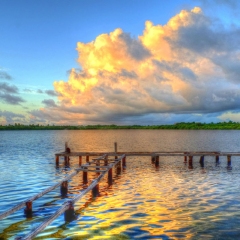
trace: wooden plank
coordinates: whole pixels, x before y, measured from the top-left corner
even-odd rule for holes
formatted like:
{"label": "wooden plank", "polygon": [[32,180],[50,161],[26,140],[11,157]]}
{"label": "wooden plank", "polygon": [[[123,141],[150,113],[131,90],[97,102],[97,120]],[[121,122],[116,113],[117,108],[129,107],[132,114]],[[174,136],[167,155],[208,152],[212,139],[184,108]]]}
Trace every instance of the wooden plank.
{"label": "wooden plank", "polygon": [[[153,152],[118,152],[117,154],[113,152],[108,152],[107,155],[112,156],[119,156],[124,154],[127,156],[150,156],[154,154],[160,156],[199,156],[203,155],[208,156],[217,156],[215,155],[224,156],[230,155],[235,156],[240,156],[240,152],[228,152],[208,151],[203,151],[199,152],[195,151],[187,152],[167,152],[159,151],[155,151]],[[54,155],[59,156],[84,156],[88,155],[93,156],[98,156],[104,154],[100,152],[75,152],[67,153],[63,152],[65,153],[58,153]],[[97,160],[101,160],[103,159],[99,159]]]}
{"label": "wooden plank", "polygon": [[108,170],[99,170],[87,169],[83,169],[80,171],[85,172],[97,172],[95,173],[101,172],[99,173],[104,172]]}

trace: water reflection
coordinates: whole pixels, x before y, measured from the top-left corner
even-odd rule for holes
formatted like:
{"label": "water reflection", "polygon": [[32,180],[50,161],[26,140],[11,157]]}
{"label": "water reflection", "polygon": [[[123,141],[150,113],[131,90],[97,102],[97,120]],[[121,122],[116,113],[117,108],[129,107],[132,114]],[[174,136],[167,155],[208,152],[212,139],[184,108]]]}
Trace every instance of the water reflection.
{"label": "water reflection", "polygon": [[[100,197],[92,199],[91,192],[78,202],[74,208],[77,219],[70,223],[65,223],[64,216],[60,216],[35,239],[112,239],[206,239],[239,239],[240,231],[239,225],[240,221],[239,180],[239,173],[240,169],[239,158],[231,159],[231,165],[228,164],[227,159],[221,157],[221,161],[217,162],[215,158],[206,156],[202,165],[197,156],[191,161],[184,162],[183,157],[160,157],[157,168],[150,157],[127,157],[127,169],[113,171],[113,185],[109,184],[107,174],[100,185]],[[223,151],[236,151],[240,142],[239,132],[220,132],[196,131],[189,131],[185,132],[179,131],[130,131],[114,131],[98,132],[90,131],[84,132],[66,131],[58,132],[21,133],[15,138],[11,136],[16,142],[9,142],[8,135],[1,135],[4,147],[0,149],[0,157],[8,160],[8,165],[0,163],[2,171],[1,180],[0,211],[7,207],[39,192],[72,172],[72,169],[79,166],[79,158],[71,158],[69,167],[64,165],[64,161],[60,161],[59,168],[55,167],[54,153],[62,151],[64,147],[64,143],[67,139],[72,150],[93,151],[113,151],[113,142],[119,141],[119,150],[134,151],[154,151],[158,150],[171,151],[189,151],[193,150],[204,151],[212,150]],[[1,221],[0,232],[0,238],[10,239],[17,235],[28,233],[58,209],[67,199],[71,199],[90,183],[97,175],[93,173],[88,173],[88,181],[85,183],[81,172],[68,182],[68,190],[63,199],[59,188],[50,193],[33,203],[33,217],[27,220],[21,210]],[[31,137],[37,144],[31,145]],[[28,151],[21,151],[25,145]],[[81,162],[85,163],[86,159],[84,157]],[[43,147],[38,148],[41,142]],[[164,137],[165,141],[161,141]]]}

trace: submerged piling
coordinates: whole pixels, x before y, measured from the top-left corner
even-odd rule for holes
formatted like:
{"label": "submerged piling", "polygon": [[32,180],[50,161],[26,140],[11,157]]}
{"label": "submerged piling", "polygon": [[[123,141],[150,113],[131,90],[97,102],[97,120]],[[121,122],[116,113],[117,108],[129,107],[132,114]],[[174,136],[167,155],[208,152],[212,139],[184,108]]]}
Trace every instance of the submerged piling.
{"label": "submerged piling", "polygon": [[79,166],[83,165],[82,164],[82,156],[79,156]]}
{"label": "submerged piling", "polygon": [[74,206],[73,202],[71,201],[67,202],[69,203],[68,209],[64,212],[64,219],[66,222],[70,222],[74,220],[75,219]]}
{"label": "submerged piling", "polygon": [[87,171],[83,171],[83,182],[85,185],[88,181],[88,172]]}
{"label": "submerged piling", "polygon": [[122,167],[125,168],[126,168],[126,155],[122,160]]}
{"label": "submerged piling", "polygon": [[92,190],[92,196],[94,197],[98,197],[100,195],[99,190],[99,184],[97,184]]}
{"label": "submerged piling", "polygon": [[201,155],[200,160],[199,162],[201,167],[203,168],[204,166],[204,156],[202,156]]}
{"label": "submerged piling", "polygon": [[31,217],[32,215],[32,201],[28,201],[25,203],[26,207],[24,210],[24,212],[26,216],[27,217]]}
{"label": "submerged piling", "polygon": [[[185,154],[184,158],[184,163],[188,162],[187,161],[187,157]],[[186,154],[188,153],[186,152],[183,153]]]}
{"label": "submerged piling", "polygon": [[63,181],[61,185],[60,191],[62,196],[66,196],[68,192],[68,182],[67,181]]}
{"label": "submerged piling", "polygon": [[231,155],[227,155],[227,166],[230,167],[231,165]]}
{"label": "submerged piling", "polygon": [[108,171],[108,184],[111,185],[112,185],[113,182],[112,169],[111,167]]}
{"label": "submerged piling", "polygon": [[193,156],[189,156],[189,160],[188,164],[189,162],[188,166],[189,164],[189,169],[192,169],[193,167]]}
{"label": "submerged piling", "polygon": [[151,163],[154,164],[155,162],[155,155],[153,153],[151,156]]}
{"label": "submerged piling", "polygon": [[159,167],[159,156],[155,156],[155,167]]}
{"label": "submerged piling", "polygon": [[56,155],[55,157],[56,165],[57,166],[59,166],[59,156]]}
{"label": "submerged piling", "polygon": [[[116,155],[117,153],[117,142],[114,142],[114,151]],[[115,156],[115,160],[116,159],[119,157]]]}

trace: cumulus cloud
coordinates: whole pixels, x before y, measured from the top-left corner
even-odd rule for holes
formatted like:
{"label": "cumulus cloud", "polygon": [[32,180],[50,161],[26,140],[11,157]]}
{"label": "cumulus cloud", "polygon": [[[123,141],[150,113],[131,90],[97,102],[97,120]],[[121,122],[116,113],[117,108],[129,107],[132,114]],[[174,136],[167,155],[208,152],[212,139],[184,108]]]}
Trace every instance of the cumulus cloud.
{"label": "cumulus cloud", "polygon": [[150,118],[146,116],[153,116],[160,121],[161,116],[165,119],[167,115],[177,114],[183,116],[190,116],[194,114],[206,115],[216,113],[220,114],[224,111],[234,111],[239,108],[240,97],[239,78],[239,63],[240,29],[236,27],[224,29],[213,19],[205,15],[198,6],[191,10],[183,10],[178,14],[170,19],[166,25],[154,25],[151,21],[146,21],[145,28],[142,35],[135,38],[119,29],[107,34],[99,35],[93,42],[77,44],[78,60],[82,70],[71,69],[68,82],[60,81],[54,81],[55,94],[58,95],[59,104],[57,107],[55,102],[45,102],[46,108],[30,112],[37,119],[45,118],[53,122],[69,123],[100,122],[122,122],[131,121],[135,123]]}
{"label": "cumulus cloud", "polygon": [[8,83],[2,82],[4,83],[0,83],[0,101],[2,101],[9,104],[14,105],[18,105],[26,101],[21,97],[16,95],[20,94],[19,93],[19,89],[14,85],[9,85]]}

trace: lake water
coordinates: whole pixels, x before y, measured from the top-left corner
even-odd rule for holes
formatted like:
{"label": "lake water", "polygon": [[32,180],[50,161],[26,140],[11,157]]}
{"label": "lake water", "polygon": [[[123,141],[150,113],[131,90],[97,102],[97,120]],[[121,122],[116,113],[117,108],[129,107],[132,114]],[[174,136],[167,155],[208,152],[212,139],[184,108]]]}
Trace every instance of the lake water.
{"label": "lake water", "polygon": [[[105,177],[100,184],[101,197],[92,199],[90,192],[75,205],[77,219],[70,223],[65,223],[63,214],[58,218],[40,234],[35,239],[225,239],[240,239],[240,157],[232,157],[232,169],[227,168],[226,157],[220,157],[220,164],[216,166],[215,157],[205,157],[205,167],[201,168],[199,164],[199,157],[193,157],[193,169],[183,162],[183,157],[160,157],[160,166],[157,170],[151,163],[150,157],[127,157],[127,168],[119,175],[114,174],[114,184],[109,187]],[[54,184],[74,170],[78,165],[78,158],[71,158],[71,164],[69,168],[65,167],[61,159],[59,169],[55,165],[55,153],[63,151],[66,140],[72,151],[100,151],[104,152],[113,151],[114,147],[114,142],[118,142],[118,151],[231,151],[235,152],[240,151],[240,131],[170,130],[98,130],[74,131],[66,130],[62,131],[0,131],[0,213]],[[52,214],[69,198],[73,198],[83,187],[82,176],[80,172],[69,183],[69,192],[67,198],[63,199],[58,188],[32,203],[34,212],[32,219],[26,219],[22,209],[0,221],[0,239],[13,239],[17,236],[23,236],[31,231]],[[92,173],[91,178],[96,177]]]}

